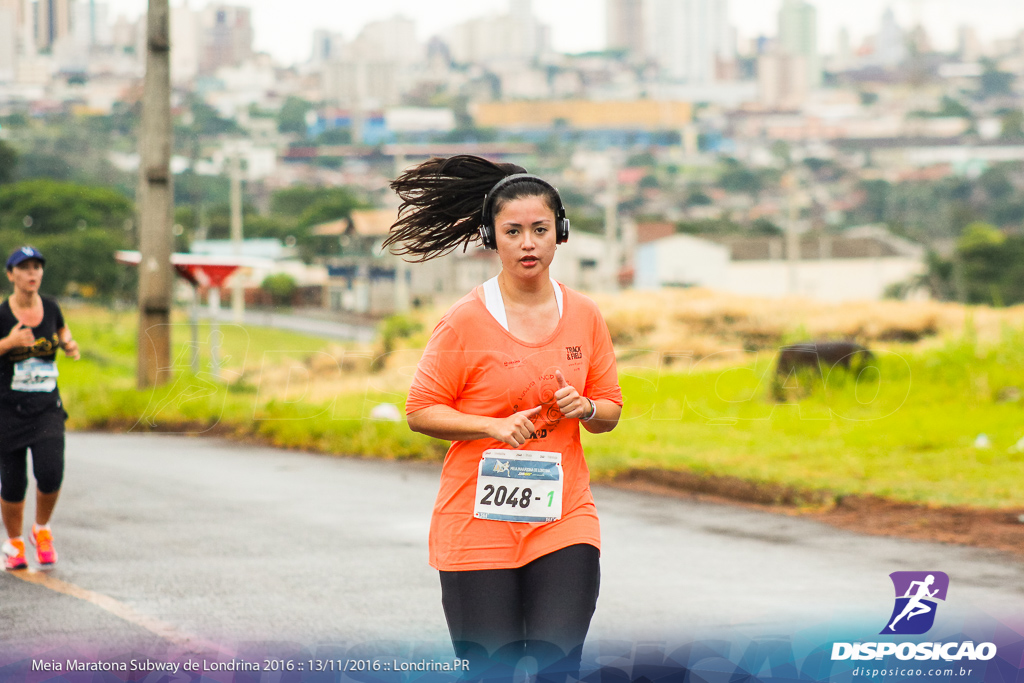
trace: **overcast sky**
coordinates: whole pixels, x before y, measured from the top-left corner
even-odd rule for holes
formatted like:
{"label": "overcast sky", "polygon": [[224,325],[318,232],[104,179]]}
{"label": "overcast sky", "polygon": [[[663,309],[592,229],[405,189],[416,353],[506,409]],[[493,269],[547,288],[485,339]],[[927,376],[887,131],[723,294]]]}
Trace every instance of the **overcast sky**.
{"label": "overcast sky", "polygon": [[[221,0],[230,4],[248,5],[253,8],[256,49],[268,52],[286,63],[306,60],[309,56],[313,29],[322,28],[340,32],[348,39],[354,37],[365,23],[401,14],[416,20],[419,38],[423,40],[464,19],[507,10],[509,0]],[[899,21],[907,28],[919,14],[939,49],[954,46],[957,27],[965,23],[974,25],[983,39],[1009,37],[1024,28],[1024,0],[815,0],[819,15],[819,39],[824,50],[831,50],[840,27],[847,26],[856,42],[875,31],[885,7],[892,5]],[[552,28],[554,49],[565,52],[578,52],[603,49],[605,37],[604,18],[604,0],[534,0],[534,13]],[[776,14],[782,0],[729,0],[730,14],[741,38],[775,34]],[[112,18],[120,14],[137,17],[146,7],[145,0],[109,0]],[[205,0],[188,0],[193,8],[205,7]],[[180,5],[185,0],[171,0],[172,5]]]}

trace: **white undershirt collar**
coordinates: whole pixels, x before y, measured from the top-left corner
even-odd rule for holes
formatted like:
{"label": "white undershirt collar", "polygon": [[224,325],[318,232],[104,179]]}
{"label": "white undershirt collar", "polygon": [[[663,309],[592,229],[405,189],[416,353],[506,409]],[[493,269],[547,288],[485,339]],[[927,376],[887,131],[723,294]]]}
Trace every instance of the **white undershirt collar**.
{"label": "white undershirt collar", "polygon": [[[507,317],[497,275],[483,284],[484,303],[488,311],[501,326],[508,332],[509,329]],[[560,285],[551,277],[560,319],[563,313],[563,294]]]}

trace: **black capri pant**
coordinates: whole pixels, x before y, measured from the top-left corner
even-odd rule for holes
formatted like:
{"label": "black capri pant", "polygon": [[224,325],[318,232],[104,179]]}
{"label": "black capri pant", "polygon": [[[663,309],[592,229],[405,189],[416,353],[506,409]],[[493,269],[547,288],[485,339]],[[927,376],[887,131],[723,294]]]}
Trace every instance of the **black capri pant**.
{"label": "black capri pant", "polygon": [[31,450],[33,470],[39,492],[46,494],[57,492],[61,487],[64,468],[65,434],[65,422],[67,414],[58,395],[53,406],[41,412],[26,413],[17,405],[13,406],[0,402],[0,497],[5,502],[18,503],[24,500],[28,485],[27,476],[27,453]]}
{"label": "black capri pant", "polygon": [[470,661],[470,678],[492,678],[503,668],[509,675],[524,656],[536,659],[540,680],[565,680],[566,675],[577,677],[580,665],[583,645],[597,602],[600,581],[599,550],[590,544],[576,544],[541,557],[522,567],[511,569],[440,572],[442,603],[456,655]]}

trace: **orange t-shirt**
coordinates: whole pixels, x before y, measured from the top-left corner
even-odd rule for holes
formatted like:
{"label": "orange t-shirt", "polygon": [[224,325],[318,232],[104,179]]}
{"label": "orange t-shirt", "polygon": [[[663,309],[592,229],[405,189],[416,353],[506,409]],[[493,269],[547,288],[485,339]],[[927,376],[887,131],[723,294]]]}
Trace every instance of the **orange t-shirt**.
{"label": "orange t-shirt", "polygon": [[609,331],[594,301],[563,286],[563,314],[551,337],[535,345],[516,339],[490,315],[477,289],[456,303],[438,323],[419,363],[406,404],[407,414],[441,403],[466,414],[502,417],[543,404],[547,407],[533,419],[537,438],[527,442],[522,449],[561,452],[564,477],[562,517],[556,522],[530,523],[476,519],[474,513],[477,474],[483,450],[509,446],[493,439],[453,442],[446,456],[430,528],[429,544],[430,566],[443,571],[514,568],[569,545],[584,543],[600,547],[599,523],[589,485],[589,474],[580,440],[579,420],[564,418],[552,398],[558,386],[553,373],[559,368],[567,381],[585,397],[623,403]]}

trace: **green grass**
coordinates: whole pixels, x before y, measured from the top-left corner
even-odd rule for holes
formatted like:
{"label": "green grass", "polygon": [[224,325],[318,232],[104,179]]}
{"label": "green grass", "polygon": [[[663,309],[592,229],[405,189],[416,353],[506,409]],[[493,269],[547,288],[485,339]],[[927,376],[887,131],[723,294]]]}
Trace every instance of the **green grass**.
{"label": "green grass", "polygon": [[[808,373],[790,380],[789,403],[771,401],[770,383],[773,357],[766,353],[739,367],[711,369],[696,366],[636,367],[628,360],[619,367],[626,405],[620,425],[610,434],[583,436],[592,472],[597,479],[635,468],[679,469],[842,494],[871,494],[918,503],[999,508],[1023,506],[1024,454],[1010,448],[1024,436],[1024,404],[1018,396],[1006,402],[1007,387],[1024,388],[1024,332],[1006,329],[1001,343],[983,348],[969,335],[927,352],[879,352],[876,366],[857,377],[839,371],[823,381]],[[259,371],[264,360],[284,355],[300,361],[327,348],[331,342],[285,332],[223,325],[226,381],[214,381],[206,368],[195,376],[188,369],[186,325],[173,333],[177,366],[172,384],[142,392],[134,389],[135,316],[69,310],[69,321],[83,350],[83,360],[76,364],[61,358],[61,389],[71,414],[69,427],[224,433],[258,437],[278,446],[392,458],[440,458],[446,444],[410,432],[404,424],[370,420],[370,409],[382,402],[402,404],[404,397],[375,389],[369,376],[362,391],[338,395],[332,403],[285,400],[262,389]],[[981,450],[972,445],[980,432],[988,435],[993,447]]]}
{"label": "green grass", "polygon": [[[1021,402],[996,402],[1002,387],[1024,387],[1024,345],[1019,335],[1010,335],[997,347],[981,352],[971,340],[958,340],[937,351],[920,354],[879,353],[877,370],[865,370],[859,378],[841,371],[823,381],[808,373],[796,379],[804,391],[812,383],[816,388],[797,401],[798,390],[789,392],[790,403],[770,401],[771,356],[765,356],[746,366],[718,371],[660,374],[651,370],[620,368],[620,380],[628,404],[613,437],[584,435],[588,455],[600,472],[638,468],[683,469],[847,494],[873,494],[900,500],[942,505],[963,504],[987,507],[1006,507],[1023,505],[1024,454],[1010,450],[1024,435]],[[989,437],[993,447],[981,450],[972,445],[981,432]]]}

